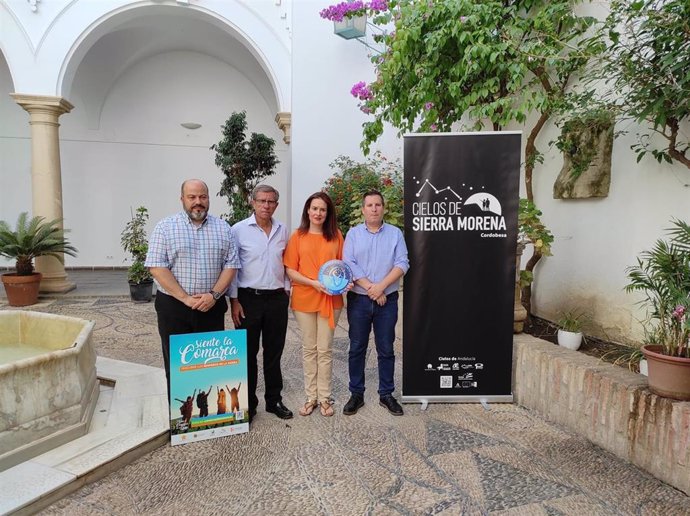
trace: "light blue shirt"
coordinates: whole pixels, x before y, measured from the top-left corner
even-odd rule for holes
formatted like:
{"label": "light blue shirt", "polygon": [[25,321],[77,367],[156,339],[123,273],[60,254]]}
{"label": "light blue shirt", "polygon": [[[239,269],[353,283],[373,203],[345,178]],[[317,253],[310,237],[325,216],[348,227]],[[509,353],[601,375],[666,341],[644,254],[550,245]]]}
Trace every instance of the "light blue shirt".
{"label": "light blue shirt", "polygon": [[249,288],[265,290],[272,290],[280,288],[290,289],[290,284],[285,272],[283,261],[283,255],[288,239],[288,230],[282,223],[272,218],[272,227],[269,235],[258,225],[254,213],[249,217],[239,222],[232,227],[233,236],[239,250],[239,256],[242,267],[234,279],[228,292],[229,297],[237,298],[237,288]]}
{"label": "light blue shirt", "polygon": [[[145,267],[161,267],[170,269],[181,288],[189,295],[207,293],[213,288],[222,271],[229,268],[236,269],[240,267],[237,248],[228,223],[209,214],[201,225],[194,225],[185,211],[176,214],[161,220],[155,227],[149,240],[149,247],[145,263]],[[157,287],[162,293],[168,294],[158,283]]]}
{"label": "light blue shirt", "polygon": [[[344,244],[343,259],[352,270],[354,281],[365,277],[375,284],[382,280],[395,267],[399,267],[405,274],[409,268],[408,252],[402,233],[397,227],[384,223],[377,233],[370,232],[364,223],[349,229]],[[399,279],[385,289],[384,293],[387,295],[399,290]],[[359,294],[366,295],[366,290],[355,283],[352,291]]]}

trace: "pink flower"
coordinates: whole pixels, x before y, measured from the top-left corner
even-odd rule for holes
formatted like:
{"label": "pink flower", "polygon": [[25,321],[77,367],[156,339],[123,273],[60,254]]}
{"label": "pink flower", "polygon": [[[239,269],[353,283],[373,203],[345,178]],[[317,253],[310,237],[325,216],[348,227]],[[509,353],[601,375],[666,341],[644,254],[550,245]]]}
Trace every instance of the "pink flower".
{"label": "pink flower", "polygon": [[388,10],[388,5],[386,0],[371,0],[368,6],[369,9],[376,12],[384,11]]}
{"label": "pink flower", "polygon": [[433,123],[435,124],[431,124],[430,129],[432,132],[436,132],[438,129],[438,128],[437,124]]}
{"label": "pink flower", "polygon": [[425,110],[429,111],[430,110],[434,107],[434,103],[432,102],[426,102],[424,106]]}
{"label": "pink flower", "polygon": [[340,22],[346,17],[351,17],[365,14],[365,4],[360,0],[349,2],[342,2],[338,4],[330,6],[319,13],[322,18]]}
{"label": "pink flower", "polygon": [[678,320],[680,322],[683,318],[686,312],[686,307],[683,305],[677,305],[675,309],[672,313],[672,316]]}
{"label": "pink flower", "polygon": [[352,86],[351,94],[355,97],[363,101],[370,100],[373,96],[372,92],[367,86],[365,82],[361,81]]}

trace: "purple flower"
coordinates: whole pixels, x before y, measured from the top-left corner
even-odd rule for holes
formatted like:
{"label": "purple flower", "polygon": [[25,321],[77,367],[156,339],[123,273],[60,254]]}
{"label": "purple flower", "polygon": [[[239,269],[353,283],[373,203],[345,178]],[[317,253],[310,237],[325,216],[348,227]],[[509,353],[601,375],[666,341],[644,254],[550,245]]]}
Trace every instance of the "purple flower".
{"label": "purple flower", "polygon": [[672,313],[672,316],[678,320],[679,322],[682,321],[683,317],[684,316],[686,311],[686,307],[683,305],[677,305],[675,309]]}
{"label": "purple flower", "polygon": [[364,1],[358,0],[350,2],[342,2],[338,4],[330,6],[319,13],[322,18],[338,22],[342,21],[345,17],[349,18],[355,16],[366,14]]}
{"label": "purple flower", "polygon": [[438,129],[438,128],[437,124],[433,123],[435,124],[431,124],[430,129],[432,132],[436,132]]}
{"label": "purple flower", "polygon": [[362,105],[361,107],[360,105],[360,110],[366,114],[371,114],[372,112],[372,111],[368,106],[364,105]]}
{"label": "purple flower", "polygon": [[371,0],[368,5],[368,8],[373,11],[377,12],[384,11],[388,10],[388,5],[386,0]]}
{"label": "purple flower", "polygon": [[426,102],[424,106],[425,110],[429,111],[430,110],[434,107],[434,103],[432,102]]}
{"label": "purple flower", "polygon": [[460,18],[460,22],[463,23],[465,23],[467,21],[467,17],[465,16],[461,16]]}
{"label": "purple flower", "polygon": [[361,81],[353,86],[351,90],[351,94],[355,97],[363,101],[370,100],[373,96],[372,92],[367,86],[365,82]]}

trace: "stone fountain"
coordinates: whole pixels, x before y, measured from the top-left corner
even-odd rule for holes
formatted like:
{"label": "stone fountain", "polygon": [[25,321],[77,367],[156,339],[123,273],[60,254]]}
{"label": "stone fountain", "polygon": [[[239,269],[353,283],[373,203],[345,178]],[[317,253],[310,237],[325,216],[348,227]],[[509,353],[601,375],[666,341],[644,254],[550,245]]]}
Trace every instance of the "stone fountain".
{"label": "stone fountain", "polygon": [[87,433],[99,393],[99,383],[96,372],[96,356],[92,343],[93,322],[75,318],[28,311],[0,311],[0,472]]}

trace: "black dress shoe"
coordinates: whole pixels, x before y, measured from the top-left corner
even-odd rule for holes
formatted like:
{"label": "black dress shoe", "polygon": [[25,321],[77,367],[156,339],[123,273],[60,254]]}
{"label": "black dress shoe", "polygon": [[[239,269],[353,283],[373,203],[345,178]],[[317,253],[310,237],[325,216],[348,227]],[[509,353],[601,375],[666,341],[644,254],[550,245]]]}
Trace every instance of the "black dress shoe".
{"label": "black dress shoe", "polygon": [[293,412],[283,405],[282,401],[275,404],[266,407],[266,412],[272,413],[281,419],[289,419],[293,417]]}
{"label": "black dress shoe", "polygon": [[359,394],[353,393],[348,401],[345,405],[343,409],[343,414],[348,415],[353,415],[357,413],[358,409],[364,405],[364,401],[363,396]]}
{"label": "black dress shoe", "polygon": [[384,407],[388,409],[391,414],[397,416],[402,416],[404,413],[402,407],[392,395],[388,395],[380,398],[379,404]]}

